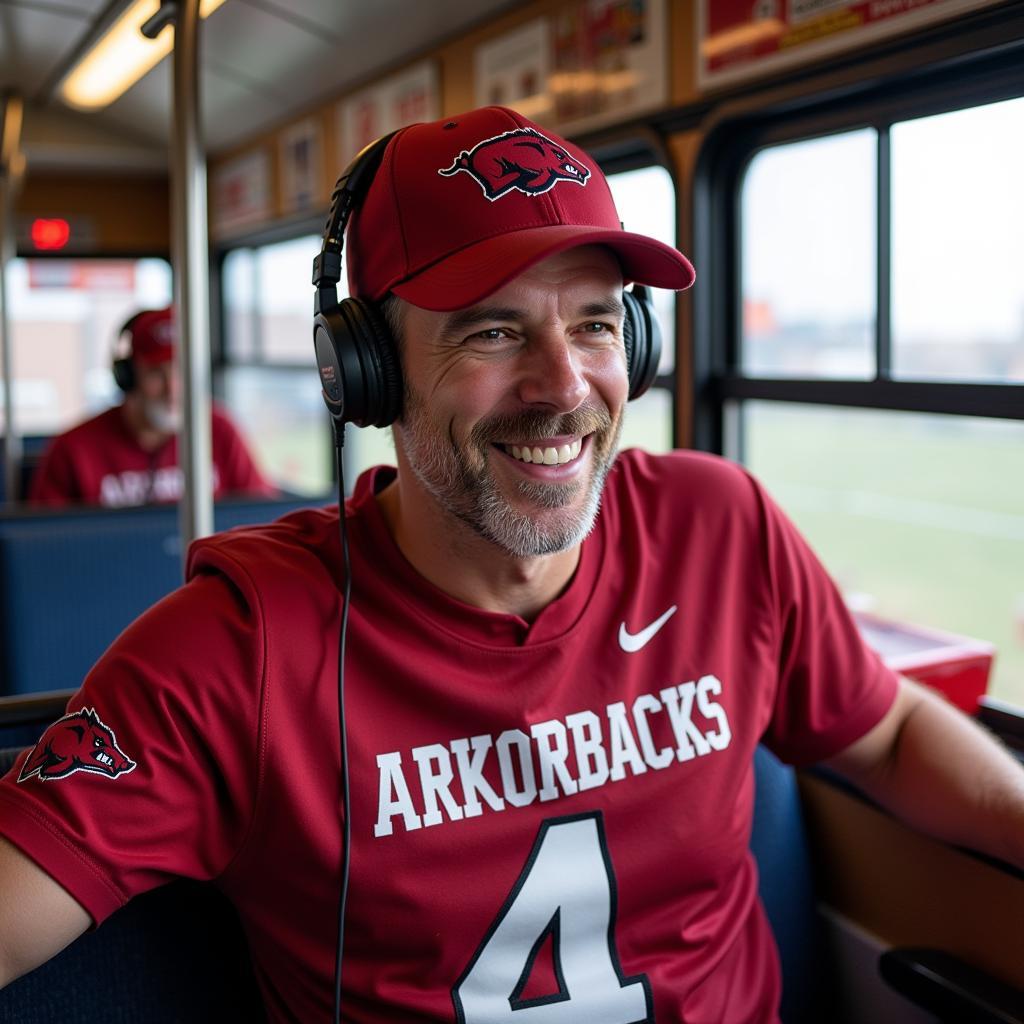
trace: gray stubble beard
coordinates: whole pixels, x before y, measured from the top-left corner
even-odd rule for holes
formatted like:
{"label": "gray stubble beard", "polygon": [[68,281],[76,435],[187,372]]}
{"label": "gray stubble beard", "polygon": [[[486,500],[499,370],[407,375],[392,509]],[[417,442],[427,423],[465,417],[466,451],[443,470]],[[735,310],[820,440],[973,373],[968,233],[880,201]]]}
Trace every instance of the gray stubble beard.
{"label": "gray stubble beard", "polygon": [[[443,510],[456,517],[480,536],[516,558],[526,558],[557,553],[575,547],[589,534],[597,518],[603,485],[617,453],[623,418],[614,423],[606,408],[579,410],[558,417],[529,412],[516,416],[495,416],[477,424],[461,449],[448,429],[447,437],[433,432],[423,403],[407,389],[402,416],[394,429],[416,478]],[[518,492],[529,503],[552,513],[576,500],[584,487],[588,490],[582,507],[567,520],[544,526],[542,517],[516,511],[500,492],[488,470],[492,440],[565,435],[593,435],[593,464],[590,480],[550,485],[523,480],[517,483]],[[480,468],[472,467],[466,451],[480,453]]]}

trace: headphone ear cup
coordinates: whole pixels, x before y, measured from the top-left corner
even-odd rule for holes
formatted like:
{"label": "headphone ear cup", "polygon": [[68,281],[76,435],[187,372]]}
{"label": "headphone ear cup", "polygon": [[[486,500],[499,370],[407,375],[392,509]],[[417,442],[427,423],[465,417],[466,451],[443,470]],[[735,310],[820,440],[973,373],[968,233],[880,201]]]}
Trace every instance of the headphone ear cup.
{"label": "headphone ear cup", "polygon": [[358,336],[358,343],[366,354],[367,362],[374,368],[366,375],[372,386],[372,393],[369,400],[365,425],[380,427],[390,426],[400,414],[403,395],[403,388],[401,368],[396,341],[384,317],[376,306],[364,300],[352,298],[343,301],[341,305],[351,314],[353,337]]}
{"label": "headphone ear cup", "polygon": [[396,419],[400,410],[403,391],[397,347],[384,318],[372,304],[360,299],[347,298],[334,310],[318,314],[314,320],[314,344],[325,400],[332,417],[340,424],[351,422],[359,426],[387,427]]}
{"label": "headphone ear cup", "polygon": [[121,391],[127,393],[133,390],[135,383],[135,378],[133,360],[129,357],[121,357],[113,360],[112,369],[115,382]]}
{"label": "headphone ear cup", "polygon": [[629,385],[628,400],[634,400],[646,392],[656,377],[662,349],[661,331],[656,314],[644,288],[635,285],[632,290],[622,292],[625,311],[623,330]]}

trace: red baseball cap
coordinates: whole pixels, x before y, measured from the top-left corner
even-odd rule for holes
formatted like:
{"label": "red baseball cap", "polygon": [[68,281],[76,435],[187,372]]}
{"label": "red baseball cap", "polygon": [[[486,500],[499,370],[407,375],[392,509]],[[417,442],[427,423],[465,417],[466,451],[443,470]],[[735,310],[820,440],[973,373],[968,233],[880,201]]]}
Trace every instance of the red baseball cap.
{"label": "red baseball cap", "polygon": [[607,183],[596,162],[575,146],[505,107],[486,107],[466,114],[402,128],[390,141],[367,195],[352,215],[347,232],[349,291],[354,296],[377,302],[390,291],[416,306],[435,311],[450,311],[475,304],[542,259],[576,245],[601,244],[615,252],[626,280],[674,290],[690,287],[696,275],[688,259],[676,249],[650,237],[623,230]]}
{"label": "red baseball cap", "polygon": [[139,363],[157,364],[173,359],[177,340],[177,333],[171,308],[156,310],[150,310],[139,313],[131,320],[128,328],[131,346],[131,358]]}

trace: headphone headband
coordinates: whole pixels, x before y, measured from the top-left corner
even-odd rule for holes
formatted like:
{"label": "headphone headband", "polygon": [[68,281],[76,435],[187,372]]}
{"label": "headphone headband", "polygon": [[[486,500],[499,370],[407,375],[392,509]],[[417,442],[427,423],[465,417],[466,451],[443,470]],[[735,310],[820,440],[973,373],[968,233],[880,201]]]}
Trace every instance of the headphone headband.
{"label": "headphone headband", "polygon": [[[336,308],[338,303],[336,289],[341,277],[341,258],[345,230],[355,202],[364,196],[383,159],[388,144],[398,131],[394,131],[379,138],[362,149],[344,170],[338,180],[332,193],[330,209],[324,230],[321,252],[314,258],[312,282],[316,289],[314,312],[319,313],[329,308]],[[330,295],[333,290],[333,303]]]}

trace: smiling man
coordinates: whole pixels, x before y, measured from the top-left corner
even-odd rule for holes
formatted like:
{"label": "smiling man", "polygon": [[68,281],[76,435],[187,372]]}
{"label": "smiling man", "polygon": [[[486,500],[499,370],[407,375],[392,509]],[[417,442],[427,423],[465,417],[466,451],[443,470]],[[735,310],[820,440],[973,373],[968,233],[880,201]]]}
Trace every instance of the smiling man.
{"label": "smiling man", "polygon": [[[794,764],[826,759],[917,826],[1024,866],[1024,785],[1019,767],[962,716],[894,676],[864,644],[826,572],[769,495],[740,467],[706,453],[616,453],[640,334],[628,281],[684,289],[694,274],[681,252],[621,229],[605,180],[591,157],[505,108],[490,108],[396,133],[348,227],[350,315],[366,318],[374,365],[389,370],[397,464],[364,473],[344,511],[352,557],[345,677],[350,801],[339,799],[338,665],[343,573],[337,509],[301,511],[274,524],[199,542],[190,555],[190,582],[127,630],[93,670],[61,719],[0,785],[0,982],[22,973],[135,895],[179,875],[215,880],[235,902],[249,937],[271,1021],[329,1021],[344,823],[351,825],[341,1018],[479,1024],[763,1024],[778,1021],[780,972],[748,845],[753,804],[752,758],[760,742]],[[68,738],[83,721],[131,767],[112,773],[102,748]],[[320,365],[326,393],[341,362]]]}

